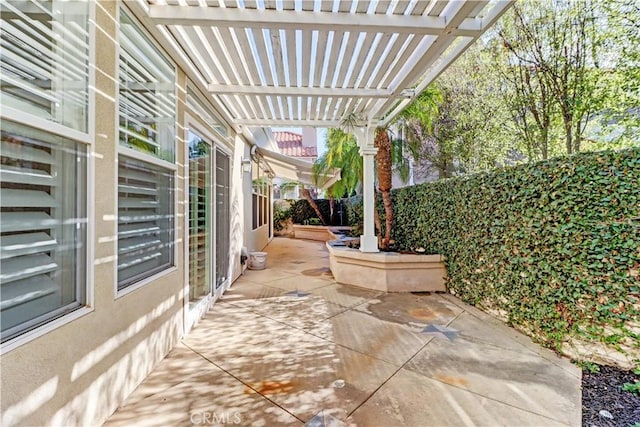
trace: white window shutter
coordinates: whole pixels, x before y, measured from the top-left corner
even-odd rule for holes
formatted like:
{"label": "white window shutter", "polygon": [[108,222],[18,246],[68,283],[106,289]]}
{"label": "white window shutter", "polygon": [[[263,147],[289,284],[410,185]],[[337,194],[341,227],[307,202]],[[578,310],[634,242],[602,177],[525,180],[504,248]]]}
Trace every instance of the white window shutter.
{"label": "white window shutter", "polygon": [[77,145],[70,142],[55,144],[25,134],[42,134],[9,122],[3,122],[0,150],[2,160],[0,166],[0,202],[2,210],[0,217],[0,264],[0,307],[4,340],[54,315],[57,311],[81,304],[82,293],[77,290],[78,269],[85,270],[79,261],[85,258],[77,252],[84,247],[83,228],[86,220],[81,213],[84,206],[78,206],[76,197],[67,195],[75,190],[79,179],[85,180],[82,166],[76,171],[78,157],[85,159]]}
{"label": "white window shutter", "polygon": [[173,228],[172,206],[173,202],[171,173],[155,166],[124,157],[120,157],[118,172],[118,283],[121,288],[163,269],[172,264]]}

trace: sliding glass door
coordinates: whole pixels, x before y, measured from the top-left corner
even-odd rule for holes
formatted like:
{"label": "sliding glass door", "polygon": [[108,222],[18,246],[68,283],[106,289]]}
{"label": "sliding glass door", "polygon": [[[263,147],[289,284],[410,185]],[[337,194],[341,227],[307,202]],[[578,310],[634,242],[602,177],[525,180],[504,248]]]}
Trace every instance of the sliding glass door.
{"label": "sliding glass door", "polygon": [[228,286],[230,273],[230,169],[231,165],[229,155],[209,139],[202,137],[194,131],[188,131],[188,138],[188,239],[188,252],[186,256],[187,272],[188,302],[187,329],[206,312],[211,302],[220,296]]}
{"label": "sliding glass door", "polygon": [[212,225],[212,176],[211,172],[212,160],[212,153],[211,146],[196,134],[189,132],[188,137],[189,169],[189,216],[188,233],[189,253],[188,257],[189,303],[195,303],[211,294],[211,262],[213,257],[211,249]]}

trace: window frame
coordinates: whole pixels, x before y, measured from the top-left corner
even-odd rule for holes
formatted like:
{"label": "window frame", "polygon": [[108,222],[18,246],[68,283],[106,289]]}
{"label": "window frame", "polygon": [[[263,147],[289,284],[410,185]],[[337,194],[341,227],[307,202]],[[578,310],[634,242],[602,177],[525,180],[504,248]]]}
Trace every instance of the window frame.
{"label": "window frame", "polygon": [[123,10],[132,21],[136,23],[139,31],[143,33],[157,51],[161,54],[163,59],[173,68],[175,74],[174,91],[174,100],[175,114],[174,118],[173,151],[174,162],[170,162],[154,155],[122,145],[119,138],[120,132],[120,69],[119,64],[121,47],[120,42],[120,29],[116,32],[115,71],[114,78],[116,82],[115,99],[116,112],[114,121],[116,152],[116,169],[113,182],[114,190],[118,188],[118,171],[117,164],[119,156],[124,156],[162,168],[172,175],[174,196],[172,205],[173,227],[173,258],[170,266],[147,277],[141,279],[119,290],[118,275],[118,257],[117,253],[118,241],[117,236],[118,202],[117,190],[114,202],[115,222],[116,220],[115,257],[113,265],[114,283],[113,281],[114,296],[116,300],[125,296],[152,283],[165,276],[175,273],[178,269],[179,256],[178,239],[182,237],[179,233],[179,220],[178,213],[180,189],[178,185],[179,176],[178,172],[179,146],[178,142],[180,121],[178,105],[179,101],[178,68],[174,60],[158,42],[152,33],[141,23],[139,18],[129,6],[123,2],[118,5],[115,19],[118,24]]}
{"label": "window frame", "polygon": [[87,115],[86,132],[81,131],[11,107],[0,105],[0,121],[10,121],[40,131],[47,132],[53,135],[67,139],[85,147],[86,153],[85,175],[86,181],[85,187],[86,191],[83,209],[87,218],[85,230],[84,277],[81,278],[82,282],[76,285],[81,289],[84,297],[77,308],[53,318],[0,344],[0,356],[54,331],[95,311],[95,275],[94,271],[95,257],[96,230],[95,223],[95,168],[96,106],[96,90],[95,86],[96,76],[95,66],[96,60],[96,2],[88,2],[87,21],[88,45],[88,55],[87,60],[89,64],[87,83]]}
{"label": "window frame", "polygon": [[[141,156],[137,150],[127,149],[127,153],[118,151],[116,165],[119,165],[120,157],[125,157],[139,163],[146,163],[162,170],[166,173],[171,176],[172,183],[173,199],[169,205],[171,209],[172,221],[171,240],[173,252],[171,262],[163,268],[145,277],[142,277],[121,288],[118,281],[118,258],[119,242],[117,236],[117,229],[119,198],[117,193],[115,198],[116,206],[116,246],[114,267],[116,294],[116,299],[144,286],[162,276],[177,270],[178,243],[177,232],[177,188],[176,184],[177,176],[177,166],[173,165],[173,168],[168,168],[162,163],[163,161],[152,156]],[[115,187],[117,190],[119,183],[119,175],[117,166],[115,176],[116,178]],[[151,160],[156,159],[155,163]]]}
{"label": "window frame", "polygon": [[[85,130],[80,130],[60,123],[52,118],[47,119],[38,115],[32,114],[18,108],[11,107],[4,105],[0,105],[2,116],[10,120],[21,123],[22,114],[30,118],[26,123],[31,123],[35,121],[47,123],[51,126],[56,127],[57,131],[51,132],[58,135],[81,141],[87,136],[93,136],[95,128],[95,67],[91,66],[95,64],[96,55],[95,48],[95,40],[96,30],[95,26],[96,8],[95,2],[89,1],[87,7],[87,24],[86,28],[87,32],[87,84],[86,89],[87,97],[85,125]],[[59,133],[64,131],[64,136]],[[44,130],[49,130],[48,127]],[[55,0],[48,0],[52,2]]]}

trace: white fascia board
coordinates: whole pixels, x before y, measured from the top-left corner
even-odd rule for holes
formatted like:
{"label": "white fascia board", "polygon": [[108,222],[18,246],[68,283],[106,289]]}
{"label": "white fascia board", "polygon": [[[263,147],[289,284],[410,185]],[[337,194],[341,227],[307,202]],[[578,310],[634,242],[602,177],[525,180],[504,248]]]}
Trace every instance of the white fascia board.
{"label": "white fascia board", "polygon": [[482,29],[482,21],[471,17],[459,23],[461,28],[452,28],[442,16],[430,16],[338,13],[317,11],[273,10],[208,7],[161,5],[150,5],[148,15],[156,24],[163,25],[200,26],[248,28],[288,29],[299,30],[338,31],[384,33],[397,33],[427,35],[438,35],[443,34],[469,36]]}

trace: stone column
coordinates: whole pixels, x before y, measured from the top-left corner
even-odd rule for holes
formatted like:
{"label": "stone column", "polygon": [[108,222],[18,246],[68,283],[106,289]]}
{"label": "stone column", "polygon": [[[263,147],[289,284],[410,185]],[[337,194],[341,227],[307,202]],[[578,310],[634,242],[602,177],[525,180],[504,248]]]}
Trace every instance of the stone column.
{"label": "stone column", "polygon": [[360,250],[363,252],[378,252],[377,238],[375,234],[374,215],[374,187],[375,183],[374,164],[374,157],[377,151],[374,145],[374,136],[375,128],[371,126],[364,126],[353,130],[360,148],[360,153],[363,157],[363,228],[364,233],[360,238]]}
{"label": "stone column", "polygon": [[378,252],[378,245],[377,238],[375,234],[374,215],[375,202],[374,185],[375,181],[374,174],[374,157],[377,151],[377,148],[370,146],[360,148],[360,152],[363,157],[363,211],[364,233],[360,238],[360,250],[363,252]]}

